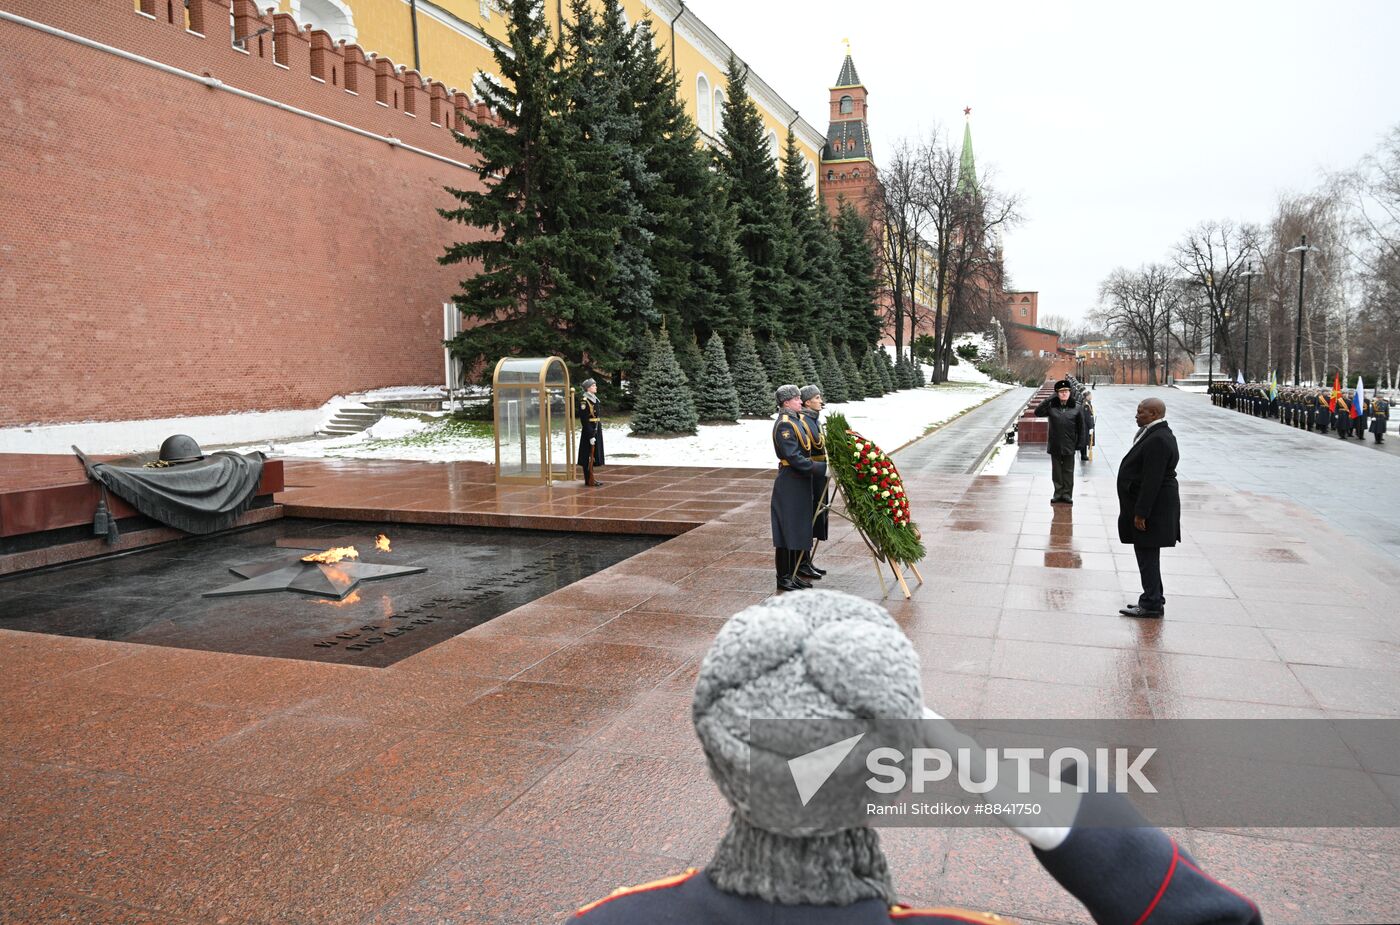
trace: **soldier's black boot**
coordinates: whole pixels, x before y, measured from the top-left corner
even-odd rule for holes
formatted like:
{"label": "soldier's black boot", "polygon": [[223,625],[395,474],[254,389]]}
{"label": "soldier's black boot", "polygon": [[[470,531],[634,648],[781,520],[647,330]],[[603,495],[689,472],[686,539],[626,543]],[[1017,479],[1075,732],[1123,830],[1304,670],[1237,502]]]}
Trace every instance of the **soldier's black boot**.
{"label": "soldier's black boot", "polygon": [[818,580],[822,577],[822,573],[811,567],[808,561],[809,552],[800,552],[796,553],[800,560],[796,573],[801,579]]}
{"label": "soldier's black boot", "polygon": [[789,551],[778,547],[775,551],[775,558],[777,573],[777,591],[792,591],[801,590],[800,586],[796,583],[792,576],[792,571]]}
{"label": "soldier's black boot", "polygon": [[826,574],[827,570],[816,566],[813,561],[813,553],[809,550],[806,554],[804,560],[804,565],[815,573],[820,578]]}

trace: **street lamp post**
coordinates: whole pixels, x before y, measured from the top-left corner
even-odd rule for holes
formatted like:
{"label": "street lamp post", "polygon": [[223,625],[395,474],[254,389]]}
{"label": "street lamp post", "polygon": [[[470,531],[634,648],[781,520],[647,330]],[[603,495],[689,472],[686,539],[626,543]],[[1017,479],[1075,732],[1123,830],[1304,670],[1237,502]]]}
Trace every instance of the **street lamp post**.
{"label": "street lamp post", "polygon": [[1295,338],[1294,386],[1301,385],[1301,338],[1306,259],[1307,253],[1318,249],[1307,244],[1306,234],[1302,234],[1300,246],[1290,249],[1287,253],[1300,253],[1300,275],[1299,280]]}
{"label": "street lamp post", "polygon": [[1251,288],[1252,278],[1263,274],[1255,269],[1253,260],[1251,260],[1246,271],[1241,274],[1246,280],[1246,301],[1244,327],[1244,351],[1242,375],[1246,380],[1250,380],[1249,369],[1249,335],[1251,307]]}

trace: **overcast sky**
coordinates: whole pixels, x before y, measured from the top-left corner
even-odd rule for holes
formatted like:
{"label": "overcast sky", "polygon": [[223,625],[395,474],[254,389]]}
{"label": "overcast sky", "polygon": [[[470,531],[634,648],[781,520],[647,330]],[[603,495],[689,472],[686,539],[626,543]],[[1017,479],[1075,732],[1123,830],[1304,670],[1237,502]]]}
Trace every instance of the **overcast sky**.
{"label": "overcast sky", "polygon": [[689,0],[687,5],[819,130],[826,131],[827,89],[838,75],[846,37],[870,102],[870,129],[877,167],[896,139],[923,137],[939,123],[960,143],[964,106],[970,106],[978,169],[992,168],[998,185],[1023,196],[1025,222],[1005,236],[1007,269],[1016,288],[1040,291],[1040,312],[1080,318],[1095,302],[1098,283],[1114,268],[1162,259],[1182,233],[1205,218],[1266,221],[1280,193],[1313,188],[1325,171],[1351,167],[1400,116],[1400,3],[1389,0],[1279,0],[1151,3],[966,0],[957,3],[884,0]]}

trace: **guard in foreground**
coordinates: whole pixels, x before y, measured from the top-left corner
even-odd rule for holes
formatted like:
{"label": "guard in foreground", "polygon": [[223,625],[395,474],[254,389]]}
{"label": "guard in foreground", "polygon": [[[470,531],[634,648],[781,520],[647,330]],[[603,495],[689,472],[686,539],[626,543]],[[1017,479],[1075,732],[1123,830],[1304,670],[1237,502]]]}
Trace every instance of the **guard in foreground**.
{"label": "guard in foreground", "polygon": [[[722,627],[700,669],[693,705],[693,721],[713,779],[732,807],[730,824],[707,867],[615,892],[577,911],[571,920],[597,925],[748,925],[886,925],[893,922],[984,923],[1004,921],[996,915],[956,908],[912,908],[898,902],[895,884],[877,832],[869,827],[813,829],[808,822],[786,826],[764,815],[766,829],[756,823],[750,773],[788,774],[788,765],[752,739],[751,720],[778,717],[805,719],[940,718],[925,706],[917,653],[891,616],[876,604],[841,592],[805,591],[768,599],[737,614]],[[1114,793],[1083,793],[1071,827],[1012,828],[1029,843],[1031,855],[1102,924],[1199,925],[1203,923],[1263,923],[1255,903],[1209,877],[1173,839],[1141,818],[1129,802]],[[822,786],[844,788],[857,779],[837,774]],[[860,794],[842,793],[833,798],[861,798]],[[1101,827],[1106,819],[1121,827]]]}

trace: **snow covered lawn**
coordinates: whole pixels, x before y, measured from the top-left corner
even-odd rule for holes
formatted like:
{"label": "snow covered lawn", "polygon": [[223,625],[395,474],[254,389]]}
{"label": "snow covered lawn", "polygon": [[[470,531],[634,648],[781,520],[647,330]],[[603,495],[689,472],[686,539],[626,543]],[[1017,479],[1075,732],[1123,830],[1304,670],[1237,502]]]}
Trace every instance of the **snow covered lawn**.
{"label": "snow covered lawn", "polygon": [[[494,443],[486,424],[457,425],[447,422],[424,423],[413,419],[386,417],[364,434],[353,437],[299,442],[273,447],[277,456],[401,459],[431,461],[471,460],[494,462]],[[934,386],[898,392],[876,399],[828,406],[828,411],[845,413],[852,427],[890,451],[921,436],[931,427],[944,422],[1006,390],[1009,386],[987,380],[965,364],[953,370],[967,378]],[[630,436],[626,424],[604,424],[604,441],[608,462],[618,464],[741,467],[766,467],[772,463],[771,420],[754,419],[727,425],[700,425],[697,435],[667,438]],[[267,449],[266,443],[244,449]]]}

